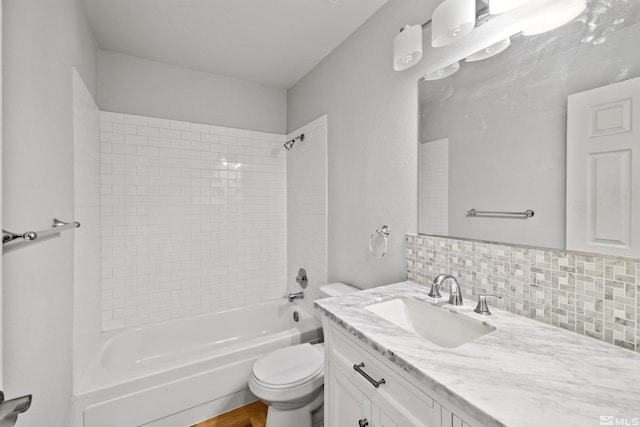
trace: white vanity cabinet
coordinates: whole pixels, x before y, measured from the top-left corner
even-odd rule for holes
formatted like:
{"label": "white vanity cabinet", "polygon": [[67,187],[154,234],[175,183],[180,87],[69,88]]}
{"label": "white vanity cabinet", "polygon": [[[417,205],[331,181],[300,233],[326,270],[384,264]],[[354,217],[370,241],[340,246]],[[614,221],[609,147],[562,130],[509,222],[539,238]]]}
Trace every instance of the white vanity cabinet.
{"label": "white vanity cabinet", "polygon": [[[413,382],[394,364],[364,347],[354,338],[333,325],[326,317],[323,321],[325,336],[325,427],[463,427],[480,426],[463,416],[454,408],[444,407],[433,398],[434,393],[427,393],[424,386],[419,387]],[[375,383],[385,380],[376,387]],[[353,368],[359,366],[360,372]]]}

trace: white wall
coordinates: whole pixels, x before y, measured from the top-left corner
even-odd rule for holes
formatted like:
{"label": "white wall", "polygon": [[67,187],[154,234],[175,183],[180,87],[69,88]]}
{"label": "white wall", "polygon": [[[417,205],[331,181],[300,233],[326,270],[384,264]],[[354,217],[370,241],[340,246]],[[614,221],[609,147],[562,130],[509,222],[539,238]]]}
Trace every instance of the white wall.
{"label": "white wall", "polygon": [[285,293],[285,274],[287,243],[286,214],[287,204],[284,135],[251,131],[212,125],[108,112],[101,112],[101,148],[102,295],[102,329],[108,330],[217,311],[280,297]]}
{"label": "white wall", "polygon": [[[394,72],[392,65],[392,40],[404,24],[423,24],[431,14],[435,2],[420,0],[391,0],[368,21],[288,92],[288,129],[295,129],[326,112],[331,119],[328,134],[328,281],[340,280],[364,288],[405,279],[404,234],[417,230],[417,80],[421,73],[419,65],[405,72]],[[388,254],[382,259],[376,259],[368,251],[368,240],[371,232],[387,224],[391,229]]]}
{"label": "white wall", "polygon": [[78,382],[82,372],[91,357],[97,349],[101,331],[100,302],[100,276],[101,270],[100,247],[100,177],[99,110],[92,96],[74,67],[73,70],[73,131],[74,153],[74,220],[81,222],[81,228],[74,231],[74,270],[73,375],[74,389]]}
{"label": "white wall", "polygon": [[[4,227],[17,232],[48,228],[53,217],[72,221],[74,212],[74,180],[72,66],[76,67],[95,98],[97,48],[77,0],[4,0],[3,23],[4,51],[3,86],[4,90],[3,131],[4,149],[3,178],[4,204]],[[61,235],[24,245],[18,243],[4,249],[4,299],[3,303],[4,337],[4,391],[8,397],[31,393],[34,399],[30,411],[20,416],[20,427],[69,426],[69,413],[72,389],[73,253],[73,231],[66,231]]]}
{"label": "white wall", "polygon": [[306,270],[309,282],[305,291],[305,299],[297,300],[308,312],[318,315],[313,306],[313,301],[321,297],[319,287],[326,284],[327,272],[327,116],[325,115],[288,134],[286,139],[290,140],[304,133],[305,140],[296,142],[291,150],[287,152],[287,275],[287,286],[290,292],[299,292],[301,289],[295,280],[300,267]]}
{"label": "white wall", "polygon": [[279,89],[222,76],[197,71],[108,51],[99,51],[99,106],[101,110],[202,123],[213,123],[222,126],[285,134],[286,130],[286,90]]}

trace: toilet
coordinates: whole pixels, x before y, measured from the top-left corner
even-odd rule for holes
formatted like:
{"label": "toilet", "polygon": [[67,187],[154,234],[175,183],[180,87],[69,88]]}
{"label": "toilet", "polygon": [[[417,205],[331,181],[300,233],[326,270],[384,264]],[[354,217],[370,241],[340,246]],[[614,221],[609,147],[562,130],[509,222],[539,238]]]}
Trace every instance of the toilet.
{"label": "toilet", "polygon": [[[305,343],[279,349],[265,355],[255,362],[249,381],[249,387],[252,393],[268,406],[266,427],[312,427],[312,414],[323,406],[324,398],[323,394],[324,378],[324,352],[323,344],[313,344]],[[358,289],[342,283],[331,283],[320,288],[322,297],[337,296],[360,291]]]}

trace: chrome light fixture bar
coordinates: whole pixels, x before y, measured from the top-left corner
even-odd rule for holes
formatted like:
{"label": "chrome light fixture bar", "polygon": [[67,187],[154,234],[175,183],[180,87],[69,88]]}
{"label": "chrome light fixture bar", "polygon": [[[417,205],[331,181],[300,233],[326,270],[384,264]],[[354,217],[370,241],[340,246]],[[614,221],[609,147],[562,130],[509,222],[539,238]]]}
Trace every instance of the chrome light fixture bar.
{"label": "chrome light fixture bar", "polygon": [[[420,26],[423,30],[431,27],[431,43],[433,47],[447,46],[461,39],[478,27],[508,11],[510,15],[500,21],[501,25],[505,25],[509,28],[518,25],[520,21],[512,21],[511,14],[527,23],[518,29],[526,36],[538,34],[552,30],[568,23],[580,15],[587,7],[587,0],[557,0],[553,1],[531,0],[445,0],[438,5],[431,19]],[[394,70],[401,71],[413,66],[423,58],[422,39],[417,37],[418,25],[405,26],[394,40]],[[474,40],[464,44],[478,45],[475,49],[482,48],[465,58],[467,62],[479,61],[499,54],[510,46],[509,37],[518,31],[503,35],[504,39],[493,39],[483,48]],[[434,72],[428,73],[425,78],[442,78],[447,71],[457,71],[453,63]],[[475,5],[475,19],[470,19],[469,4]],[[484,30],[482,35],[480,39],[488,37]],[[519,8],[527,9],[521,13],[516,10]],[[566,3],[572,6],[562,6]],[[495,31],[502,32],[497,27]]]}
{"label": "chrome light fixture bar", "polygon": [[531,0],[490,0],[489,7],[489,13],[493,15],[504,13],[517,8]]}
{"label": "chrome light fixture bar", "polygon": [[[475,27],[482,25],[490,20],[491,16],[489,10],[489,0],[476,0],[475,4],[476,12]],[[432,18],[421,25],[422,29],[425,30],[428,28],[432,27],[433,16]]]}

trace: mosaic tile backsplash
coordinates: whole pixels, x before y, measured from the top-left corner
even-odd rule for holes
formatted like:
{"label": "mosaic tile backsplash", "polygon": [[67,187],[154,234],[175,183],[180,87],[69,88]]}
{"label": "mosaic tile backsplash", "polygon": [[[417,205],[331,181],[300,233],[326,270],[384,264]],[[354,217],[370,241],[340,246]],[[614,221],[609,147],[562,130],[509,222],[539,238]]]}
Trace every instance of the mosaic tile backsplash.
{"label": "mosaic tile backsplash", "polygon": [[502,299],[490,299],[489,307],[496,307],[635,351],[640,351],[640,330],[637,326],[640,321],[640,261],[599,255],[548,249],[537,249],[512,245],[411,234],[406,235],[406,254],[408,279],[427,287],[439,273],[451,274],[458,278],[465,298],[476,300],[479,293],[500,294]]}

